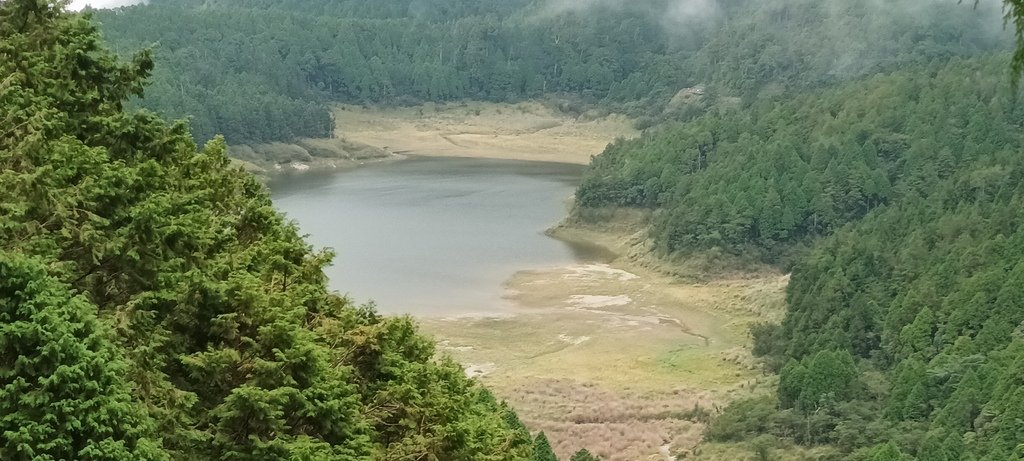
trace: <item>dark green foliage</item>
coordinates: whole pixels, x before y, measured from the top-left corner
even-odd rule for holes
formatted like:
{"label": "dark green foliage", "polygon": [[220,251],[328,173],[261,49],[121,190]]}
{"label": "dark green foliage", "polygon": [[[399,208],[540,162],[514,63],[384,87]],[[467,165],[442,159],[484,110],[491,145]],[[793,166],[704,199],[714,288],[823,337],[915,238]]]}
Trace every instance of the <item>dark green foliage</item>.
{"label": "dark green foliage", "polygon": [[945,430],[937,429],[929,432],[923,441],[920,449],[917,454],[917,458],[922,460],[937,461],[957,461],[962,459],[964,452],[964,446],[962,438],[960,434],[950,432]]}
{"label": "dark green foliage", "polygon": [[[520,11],[524,7],[530,4],[532,0],[338,0],[307,0],[302,3],[303,13],[316,16],[347,17],[366,19],[416,19],[430,23],[439,22],[443,23],[462,18],[476,16],[493,16],[503,18]],[[226,7],[283,11],[290,11],[295,7],[285,2],[265,0],[176,0],[179,4],[194,7],[205,5],[211,7]]]}
{"label": "dark green foliage", "polygon": [[[152,45],[159,67],[140,105],[174,117],[190,116],[198,140],[222,133],[230,143],[252,143],[331,134],[329,102],[393,104],[470,99],[496,101],[517,100],[570,91],[592,102],[609,96],[620,82],[631,78],[641,97],[655,91],[667,102],[680,77],[648,89],[645,75],[674,76],[683,68],[677,61],[655,59],[665,55],[668,37],[647,13],[610,9],[600,14],[545,14],[523,2],[468,2],[456,0],[422,1],[395,0],[338,3],[303,0],[291,2],[197,2],[181,0],[96,13],[106,35],[119,50],[134,50]],[[633,94],[617,98],[619,102],[631,101]]]}
{"label": "dark green foliage", "polygon": [[[708,436],[737,441],[764,432],[804,444],[830,443],[854,459],[1014,459],[1020,456],[1022,430],[1018,400],[1024,397],[1019,365],[1024,359],[1024,306],[1022,293],[1024,242],[1021,211],[1024,204],[1024,164],[1020,158],[1019,108],[1007,82],[996,70],[1008,61],[1004,58],[978,58],[945,64],[930,73],[923,69],[872,78],[852,86],[861,95],[855,98],[843,88],[808,97],[804,108],[842,93],[848,96],[830,103],[842,125],[833,127],[833,135],[855,127],[863,130],[861,139],[892,185],[884,204],[867,211],[862,218],[851,216],[829,236],[816,241],[808,254],[796,260],[787,294],[788,312],[779,329],[762,326],[754,330],[757,350],[781,366],[778,391],[779,409],[766,416],[764,406],[734,405],[721,416],[721,427],[734,426],[747,415],[762,422],[749,429],[720,431],[713,422]],[[860,107],[860,102],[884,96],[904,102]],[[831,159],[858,144],[835,141]],[[767,157],[744,159],[749,168]],[[774,173],[762,176],[770,183],[781,181]]]}
{"label": "dark green foliage", "polygon": [[132,399],[129,383],[124,380],[126,365],[111,341],[107,329],[97,321],[94,307],[80,297],[73,297],[66,286],[46,274],[46,266],[37,260],[0,251],[0,357],[4,357],[0,370],[0,441],[0,458],[7,460],[51,460],[72,459],[88,461],[166,460],[169,456],[163,450],[143,406]]}
{"label": "dark green foliage", "polygon": [[894,443],[890,442],[890,443],[880,445],[875,448],[870,459],[872,461],[906,461],[906,457],[901,452],[899,448]]}
{"label": "dark green foliage", "polygon": [[[896,68],[900,64],[926,62],[998,47],[1000,34],[992,33],[993,11],[984,8],[977,12],[951,1],[927,9],[894,11],[869,0],[845,1],[841,6],[810,0],[792,0],[716,2],[718,7],[693,17],[680,13],[674,1],[588,2],[589,7],[571,7],[571,2],[525,1],[406,0],[350,1],[294,0],[283,2],[170,0],[96,14],[117,49],[133,51],[153,44],[159,67],[141,105],[173,117],[191,116],[196,138],[203,140],[222,132],[230,143],[251,143],[330,134],[329,102],[396,104],[467,99],[509,101],[556,95],[644,117],[652,122],[694,118],[720,95],[751,101],[763,92],[786,93],[824,86]],[[703,103],[669,107],[669,101],[684,87],[708,86]]]}
{"label": "dark green foliage", "polygon": [[295,228],[275,211],[263,186],[248,174],[230,168],[222,138],[198,150],[184,124],[169,125],[149,112],[124,111],[125,101],[139,93],[153,63],[145,53],[124,64],[104,49],[89,21],[44,1],[23,0],[0,3],[0,194],[0,313],[3,318],[3,388],[4,459],[353,460],[402,458],[411,455],[458,461],[528,459],[532,450],[528,432],[498,402],[450,361],[436,361],[434,348],[408,319],[383,319],[327,291],[323,269],[333,255],[312,250]]}
{"label": "dark green foliage", "polygon": [[[356,376],[354,380],[358,386],[376,433],[390,455],[400,458],[437,451],[441,447],[441,458],[454,461],[491,461],[519,459],[532,451],[533,445],[528,432],[513,411],[503,404],[499,404],[489,392],[464,377],[462,367],[449,360],[433,363],[434,345],[419,334],[413,321],[407,317],[383,318],[371,315],[354,330],[334,338],[332,329],[327,331],[329,342],[338,341],[339,361],[350,355]],[[454,394],[464,398],[451,399]]]}
{"label": "dark green foliage", "polygon": [[546,436],[542,430],[534,439],[533,456],[533,461],[558,461]]}
{"label": "dark green foliage", "polygon": [[600,458],[595,456],[585,449],[581,449],[575,453],[571,456],[570,461],[600,461]]}
{"label": "dark green foliage", "polygon": [[[795,269],[790,290],[790,312],[783,326],[789,354],[799,356],[841,338],[864,337],[855,327],[881,339],[873,345],[844,340],[839,344],[866,357],[880,356],[879,366],[887,371],[891,384],[884,415],[896,421],[921,421],[962,434],[973,432],[980,434],[972,451],[994,459],[1015,449],[1016,428],[1005,419],[981,416],[997,407],[1013,412],[1008,395],[1021,389],[1012,385],[1002,393],[995,392],[997,382],[1007,383],[1007,370],[1013,362],[1024,314],[1016,290],[1021,274],[1019,266],[1020,232],[1018,212],[1021,198],[1020,161],[1017,155],[999,150],[960,164],[962,169],[937,185],[926,199],[913,198],[877,214],[826,241],[809,258]],[[840,319],[860,310],[863,320],[830,321],[809,331],[815,319]],[[835,284],[848,284],[862,295],[836,296]]]}
{"label": "dark green foliage", "polygon": [[[852,356],[846,351],[820,351],[812,357],[808,357],[791,372],[797,376],[788,376],[785,369],[779,381],[790,381],[789,385],[799,389],[799,394],[796,398],[795,407],[807,412],[813,411],[824,405],[847,401],[853,398],[858,387],[857,382],[858,372]],[[800,380],[794,384],[790,382]]]}
{"label": "dark green foliage", "polygon": [[808,371],[806,365],[791,358],[785,367],[781,368],[778,389],[778,393],[780,404],[783,408],[792,408],[797,404],[803,391],[802,385],[807,377]]}
{"label": "dark green foliage", "polygon": [[[1013,459],[1024,434],[1016,421],[1023,384],[1014,366],[1021,361],[1023,312],[1021,290],[1024,237],[1020,212],[1024,199],[1024,167],[1020,155],[1019,114],[1006,81],[987,67],[1007,61],[981,58],[949,63],[923,80],[909,71],[856,84],[861,99],[917,93],[916,101],[896,104],[906,113],[881,125],[887,106],[857,112],[858,102],[834,101],[838,119],[861,113],[843,125],[868,127],[866,141],[875,145],[876,159],[884,167],[893,187],[887,203],[838,228],[833,235],[817,242],[810,253],[796,262],[787,295],[789,310],[779,330],[762,327],[757,334],[758,350],[785,366],[781,368],[778,392],[780,407],[812,412],[803,422],[820,428],[786,434],[785,410],[766,419],[776,422],[762,431],[804,443],[831,443],[856,456],[913,456],[919,459]],[[843,370],[844,380],[812,371],[817,361],[838,351],[858,358],[859,371],[847,357],[826,360],[818,370]],[[844,405],[833,408],[821,403],[847,400],[866,412],[851,411]],[[857,450],[882,442],[893,442],[871,453]],[[727,417],[733,421],[752,409],[737,408]],[[859,389],[843,386],[845,381],[858,384]],[[898,125],[904,134],[886,131]],[[967,142],[955,142],[950,133]]]}
{"label": "dark green foliage", "polygon": [[707,429],[705,434],[708,440],[726,442],[743,440],[769,431],[770,423],[770,417],[776,414],[778,403],[774,399],[766,398],[755,398],[735,402],[730,405],[727,410],[712,420]]}
{"label": "dark green foliage", "polygon": [[[1004,0],[1005,8],[1005,16],[1008,21],[1013,23],[1014,27],[1014,32],[1018,45],[1013,58],[1013,81],[1015,85],[1019,83],[1020,76],[1024,73],[1024,41],[1024,1],[1020,0]],[[976,0],[976,4],[980,0]]]}
{"label": "dark green foliage", "polygon": [[[634,140],[614,143],[595,159],[577,194],[580,207],[633,206],[660,208],[652,233],[662,250],[669,253],[719,249],[783,263],[794,244],[828,234],[882,206],[931,190],[966,162],[1019,142],[1012,128],[1020,113],[1013,104],[1005,77],[1006,59],[1001,56],[965,62],[956,60],[875,77],[831,91],[810,93],[787,99],[765,98],[747,109],[724,109],[681,125],[667,127]],[[852,295],[839,277],[831,288],[832,296]],[[876,339],[867,331],[856,339],[867,350]],[[865,313],[850,312],[849,321],[865,321]],[[991,77],[965,81],[978,74]]]}
{"label": "dark green foliage", "polygon": [[[1022,456],[1024,382],[1020,379],[1024,353],[1024,220],[1024,172],[1020,101],[1007,78],[1008,53],[995,53],[963,59],[923,51],[943,39],[933,36],[916,43],[914,64],[836,85],[837,81],[802,82],[804,91],[789,94],[760,91],[733,105],[719,104],[706,114],[610,145],[593,163],[576,195],[581,207],[625,206],[655,208],[652,236],[664,254],[721,251],[779,263],[793,269],[787,295],[788,311],[782,324],[754,326],[755,352],[780,372],[777,398],[735,402],[708,426],[707,438],[718,441],[743,441],[764,434],[806,445],[830,444],[851,460],[894,459],[1016,459]],[[787,67],[775,76],[783,86],[800,78],[786,75]],[[736,52],[757,48],[752,43]]]}
{"label": "dark green foliage", "polygon": [[[853,459],[968,459],[992,461],[1020,458],[1024,436],[1024,215],[1019,101],[1004,82],[1007,55],[956,58],[1002,47],[963,7],[948,5],[906,15],[859,0],[837,9],[820,1],[725,2],[721,17],[679,35],[661,26],[657,0],[624,7],[536,14],[537,3],[458,0],[167,2],[98,14],[119,50],[131,52],[158,41],[156,84],[138,101],[153,65],[148,52],[121,63],[105,50],[87,19],[35,0],[0,2],[0,310],[4,323],[4,459],[408,459],[483,460],[556,459],[543,433],[533,441],[514,413],[434,351],[409,319],[383,319],[327,291],[322,270],[333,255],[312,250],[273,208],[262,185],[229,166],[220,138],[197,150],[187,127],[123,108],[137,103],[174,116],[192,115],[201,140],[223,131],[232,141],[253,142],[332,134],[329,102],[402,103],[470,98],[503,101],[567,92],[581,100],[681,123],[612,145],[596,159],[578,194],[579,205],[659,207],[653,235],[666,254],[713,249],[787,263],[802,243],[813,247],[793,260],[788,314],[782,325],[755,330],[759,351],[782,367],[778,398],[733,404],[709,429],[709,439],[736,440],[763,433],[805,445],[832,444]],[[708,88],[700,104],[664,110],[678,89],[702,83]]]}
{"label": "dark green foliage", "polygon": [[762,322],[751,325],[750,330],[750,335],[753,343],[752,352],[756,357],[761,357],[773,355],[779,352],[779,348],[784,346],[781,341],[780,334],[780,329],[778,325],[768,322]]}
{"label": "dark green foliage", "polygon": [[929,402],[926,392],[928,381],[924,363],[914,358],[902,361],[893,372],[893,379],[888,408],[888,415],[895,420],[913,419],[922,419],[930,413]]}

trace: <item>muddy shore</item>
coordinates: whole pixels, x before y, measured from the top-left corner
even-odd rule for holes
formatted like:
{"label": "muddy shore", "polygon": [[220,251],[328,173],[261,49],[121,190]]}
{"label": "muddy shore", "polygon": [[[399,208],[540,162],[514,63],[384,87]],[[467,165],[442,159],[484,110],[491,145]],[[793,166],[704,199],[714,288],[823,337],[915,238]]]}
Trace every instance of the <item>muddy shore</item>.
{"label": "muddy shore", "polygon": [[[584,447],[606,460],[664,459],[664,452],[673,456],[691,451],[700,441],[706,419],[729,400],[770,389],[773,385],[750,355],[747,331],[750,323],[778,315],[787,278],[774,272],[702,283],[686,282],[644,267],[631,258],[620,257],[607,264],[585,264],[521,271],[506,282],[506,297],[516,305],[509,315],[498,318],[469,317],[421,320],[422,326],[439,340],[440,349],[467,366],[467,374],[477,377],[500,397],[509,401],[531,429],[545,431],[557,453],[565,457]],[[636,236],[615,230],[563,227],[556,233],[598,243],[635,241]],[[628,250],[627,245],[619,244],[616,251]]]}

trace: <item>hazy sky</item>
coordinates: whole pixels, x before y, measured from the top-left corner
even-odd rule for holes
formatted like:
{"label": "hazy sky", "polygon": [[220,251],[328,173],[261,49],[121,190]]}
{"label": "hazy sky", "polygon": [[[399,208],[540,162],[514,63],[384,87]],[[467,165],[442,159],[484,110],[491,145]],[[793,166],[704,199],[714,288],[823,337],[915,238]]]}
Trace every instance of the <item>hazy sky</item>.
{"label": "hazy sky", "polygon": [[111,8],[129,5],[139,3],[141,0],[72,0],[69,6],[70,9],[75,11],[80,10],[89,4],[94,8],[100,9],[103,8]]}

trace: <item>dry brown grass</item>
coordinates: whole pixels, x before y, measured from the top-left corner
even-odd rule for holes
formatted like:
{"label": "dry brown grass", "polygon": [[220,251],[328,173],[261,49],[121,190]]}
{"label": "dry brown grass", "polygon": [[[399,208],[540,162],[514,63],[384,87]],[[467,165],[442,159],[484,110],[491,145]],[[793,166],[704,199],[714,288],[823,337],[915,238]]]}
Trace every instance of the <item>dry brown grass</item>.
{"label": "dry brown grass", "polygon": [[473,102],[456,104],[427,104],[422,106],[403,108],[370,108],[347,105],[337,106],[334,112],[338,134],[348,139],[387,149],[394,152],[427,155],[494,158],[586,164],[608,144],[617,137],[631,137],[637,134],[628,118],[615,115],[573,117],[536,102],[507,104]]}
{"label": "dry brown grass", "polygon": [[[610,461],[664,458],[665,451],[673,455],[691,452],[701,439],[704,417],[737,397],[765,392],[774,386],[774,378],[765,375],[749,351],[748,325],[754,321],[779,318],[786,278],[782,274],[769,272],[702,282],[685,282],[635,263],[633,259],[621,259],[610,265],[584,265],[519,272],[508,283],[508,299],[517,306],[504,318],[423,319],[425,328],[443,340],[442,349],[465,364],[487,364],[488,373],[481,378],[498,396],[509,401],[532,430],[545,430],[558,454],[565,457],[584,447]],[[617,234],[585,237],[590,241],[630,241],[631,229],[623,227]]]}
{"label": "dry brown grass", "polygon": [[524,414],[524,422],[532,428],[545,431],[559,456],[566,457],[584,447],[606,460],[629,460],[644,459],[656,454],[662,445],[693,445],[699,439],[702,428],[700,421],[710,403],[695,397],[684,389],[661,393],[611,391],[594,383],[583,383],[568,379],[538,379],[517,385],[509,394],[515,397],[510,402],[518,408],[543,409],[535,413]]}
{"label": "dry brown grass", "polygon": [[[752,443],[746,443],[711,443],[703,444],[681,459],[699,461],[761,461],[756,453]],[[815,461],[823,459],[833,459],[835,455],[835,450],[826,446],[809,448],[791,444],[782,444],[770,448],[769,453],[770,459],[774,461]]]}

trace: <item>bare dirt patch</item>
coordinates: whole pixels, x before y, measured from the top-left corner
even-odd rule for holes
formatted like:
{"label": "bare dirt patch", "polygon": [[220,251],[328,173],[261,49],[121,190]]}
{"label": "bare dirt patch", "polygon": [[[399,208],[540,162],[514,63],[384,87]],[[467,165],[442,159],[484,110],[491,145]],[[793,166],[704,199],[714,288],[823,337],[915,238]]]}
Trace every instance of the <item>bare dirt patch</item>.
{"label": "bare dirt patch", "polygon": [[492,158],[586,164],[617,137],[632,137],[638,134],[629,119],[620,115],[587,114],[577,117],[562,113],[536,102],[512,104],[480,103],[475,102],[459,104],[430,104],[408,108],[364,108],[359,106],[343,105],[335,108],[336,133],[349,140],[383,148],[393,152],[425,155]]}
{"label": "bare dirt patch", "polygon": [[304,138],[291,143],[276,143],[249,145],[229,145],[229,153],[235,162],[254,174],[260,175],[355,167],[368,163],[392,160],[401,157],[380,148],[340,138],[322,139]]}

